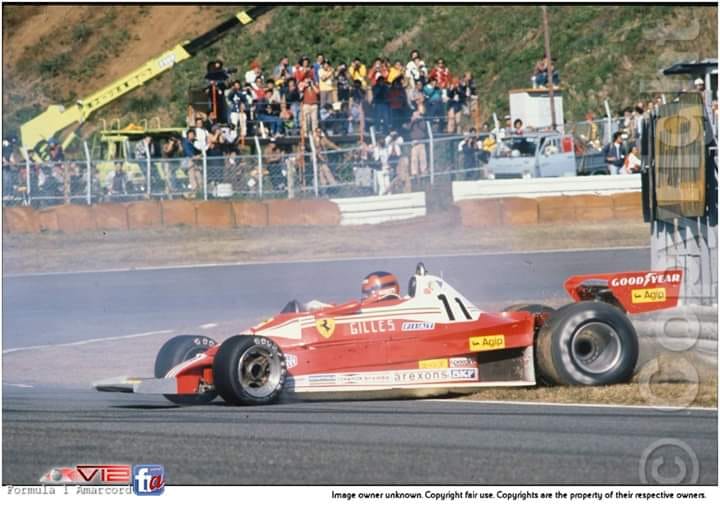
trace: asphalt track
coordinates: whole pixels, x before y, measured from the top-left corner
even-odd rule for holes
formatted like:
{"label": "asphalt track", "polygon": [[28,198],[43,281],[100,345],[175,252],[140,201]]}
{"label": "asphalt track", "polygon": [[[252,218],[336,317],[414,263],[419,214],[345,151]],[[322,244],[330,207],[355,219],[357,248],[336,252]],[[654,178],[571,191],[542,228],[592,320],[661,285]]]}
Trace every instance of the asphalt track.
{"label": "asphalt track", "polygon": [[[50,390],[5,388],[3,410],[3,484],[36,484],[39,477],[53,467],[87,463],[163,463],[170,484],[530,484],[639,484],[644,450],[663,439],[677,439],[688,445],[697,460],[666,445],[657,449],[647,461],[679,457],[685,462],[688,479],[697,467],[700,484],[717,484],[717,411],[664,412],[650,409],[513,405],[439,401],[307,402],[243,408],[216,404],[200,407],[174,407],[161,400],[140,400],[129,395],[111,395],[82,391],[61,393]],[[669,478],[677,474],[677,468],[660,467],[659,476]]]}
{"label": "asphalt track", "polygon": [[[3,384],[3,484],[33,484],[52,467],[86,463],[160,463],[166,466],[170,483],[181,484],[421,484],[638,483],[643,451],[658,440],[672,438],[687,443],[697,458],[701,484],[717,484],[717,411],[666,412],[644,409],[480,404],[425,401],[288,403],[266,407],[232,408],[217,404],[202,407],[176,408],[162,399],[105,394],[36,384],[31,389]],[[360,279],[370,271],[383,269],[395,272],[402,280],[410,277],[417,259],[390,259],[271,264],[7,277],[3,278],[3,349],[65,343],[107,335],[120,335],[232,320],[256,320],[280,309],[289,298],[343,301],[357,296]],[[426,258],[425,265],[480,305],[501,300],[527,300],[563,297],[562,282],[570,274],[645,269],[650,261],[648,249],[442,257]],[[58,373],[72,373],[58,362]]]}

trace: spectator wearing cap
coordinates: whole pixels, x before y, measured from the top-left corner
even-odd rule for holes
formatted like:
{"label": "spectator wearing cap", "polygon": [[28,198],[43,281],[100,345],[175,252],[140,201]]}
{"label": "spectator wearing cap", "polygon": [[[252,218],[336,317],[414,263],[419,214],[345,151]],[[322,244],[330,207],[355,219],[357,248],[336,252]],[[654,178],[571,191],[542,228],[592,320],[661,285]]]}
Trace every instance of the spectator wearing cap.
{"label": "spectator wearing cap", "polygon": [[321,107],[330,104],[334,101],[334,97],[336,90],[334,79],[334,75],[335,73],[329,61],[325,60],[318,72],[319,81],[320,101]]}

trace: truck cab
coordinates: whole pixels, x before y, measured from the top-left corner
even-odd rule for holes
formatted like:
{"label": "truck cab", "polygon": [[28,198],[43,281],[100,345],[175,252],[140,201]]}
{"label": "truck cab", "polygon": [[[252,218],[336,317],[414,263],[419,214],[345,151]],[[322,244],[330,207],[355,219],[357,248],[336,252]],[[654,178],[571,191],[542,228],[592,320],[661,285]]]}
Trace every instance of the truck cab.
{"label": "truck cab", "polygon": [[486,168],[488,178],[524,178],[573,176],[577,174],[575,157],[572,137],[555,132],[541,132],[529,134],[508,136],[499,141],[488,162]]}

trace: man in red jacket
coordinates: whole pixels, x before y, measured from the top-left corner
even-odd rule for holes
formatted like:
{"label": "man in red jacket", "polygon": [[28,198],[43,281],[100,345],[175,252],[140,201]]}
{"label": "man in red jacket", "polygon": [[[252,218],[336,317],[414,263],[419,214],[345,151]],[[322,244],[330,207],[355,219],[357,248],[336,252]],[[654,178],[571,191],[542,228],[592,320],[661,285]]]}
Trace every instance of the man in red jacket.
{"label": "man in red jacket", "polygon": [[445,61],[441,58],[436,60],[436,65],[431,71],[429,75],[429,79],[435,78],[440,89],[445,89],[449,86],[450,82],[450,74],[448,69],[445,65]]}

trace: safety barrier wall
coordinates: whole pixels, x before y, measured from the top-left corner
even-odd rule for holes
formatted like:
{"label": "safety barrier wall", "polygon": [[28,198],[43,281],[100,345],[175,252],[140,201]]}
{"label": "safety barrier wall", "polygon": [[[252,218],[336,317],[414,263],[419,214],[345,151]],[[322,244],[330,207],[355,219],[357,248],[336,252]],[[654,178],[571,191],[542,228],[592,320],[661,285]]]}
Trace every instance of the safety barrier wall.
{"label": "safety barrier wall", "polygon": [[454,181],[452,185],[453,201],[458,202],[464,200],[483,198],[518,197],[532,197],[580,195],[606,195],[627,192],[636,192],[641,190],[641,174],[630,174],[613,176],[599,175],[594,176],[523,179],[490,180],[468,181]]}
{"label": "safety barrier wall", "polygon": [[352,225],[375,224],[388,221],[408,219],[425,216],[426,212],[425,192],[416,192],[394,195],[334,199],[330,200],[339,207],[341,215],[341,225]]}
{"label": "safety barrier wall", "polygon": [[126,203],[103,203],[90,206],[67,204],[37,210],[29,207],[3,207],[3,229],[5,233],[34,233],[46,231],[56,231],[70,233],[98,230],[131,230],[178,226],[205,228],[220,228],[313,225],[338,225],[341,221],[339,206],[327,200],[299,200],[225,201],[149,200]]}
{"label": "safety barrier wall", "polygon": [[552,223],[612,222],[616,220],[642,220],[641,192],[624,192],[612,194],[598,195],[589,194],[558,196],[526,197],[477,198],[458,201],[454,204],[458,210],[462,224],[469,227],[482,227],[528,225]]}

